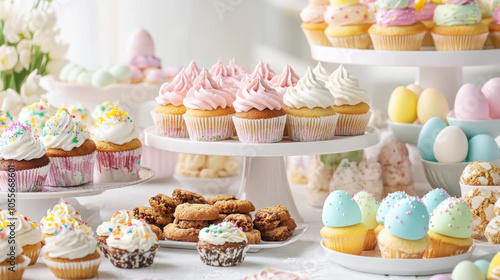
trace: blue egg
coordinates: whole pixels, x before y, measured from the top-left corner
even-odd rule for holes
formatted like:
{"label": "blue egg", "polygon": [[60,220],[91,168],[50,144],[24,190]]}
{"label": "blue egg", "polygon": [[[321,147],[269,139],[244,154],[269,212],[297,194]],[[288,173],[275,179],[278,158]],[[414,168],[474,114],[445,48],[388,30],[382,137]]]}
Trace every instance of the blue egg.
{"label": "blue egg", "polygon": [[488,271],[490,263],[491,262],[489,262],[485,260],[480,259],[475,261],[474,264],[475,265],[480,268],[483,273],[485,277],[484,280],[487,280]]}
{"label": "blue egg", "polygon": [[426,207],[420,199],[416,197],[407,197],[396,202],[388,212],[385,218],[385,228],[393,235],[406,240],[419,240],[423,238],[427,235],[430,217]]}
{"label": "blue egg", "polygon": [[383,199],[377,211],[376,218],[377,222],[380,224],[384,224],[385,222],[385,217],[387,213],[391,208],[395,202],[402,199],[407,197],[406,193],[402,191],[398,191],[389,194]]}
{"label": "blue egg", "polygon": [[437,117],[433,117],[426,122],[423,126],[419,134],[418,139],[417,145],[422,159],[429,161],[437,161],[434,155],[433,149],[435,140],[437,136],[447,125],[443,120]]}
{"label": "blue egg", "polygon": [[335,227],[342,227],[354,225],[360,223],[362,219],[361,211],[358,205],[351,195],[350,195],[344,191],[336,190],[329,195],[325,201],[322,214],[322,218],[324,226]]}
{"label": "blue egg", "polygon": [[450,197],[450,196],[444,189],[440,188],[436,189],[434,189],[427,193],[422,199],[422,200],[427,208],[429,215],[431,215],[433,211],[441,202]]}
{"label": "blue egg", "polygon": [[488,135],[484,134],[479,134],[472,137],[469,141],[468,145],[469,147],[468,154],[465,161],[467,162],[480,161],[485,161],[489,162],[494,161],[499,159],[499,148],[494,138]]}

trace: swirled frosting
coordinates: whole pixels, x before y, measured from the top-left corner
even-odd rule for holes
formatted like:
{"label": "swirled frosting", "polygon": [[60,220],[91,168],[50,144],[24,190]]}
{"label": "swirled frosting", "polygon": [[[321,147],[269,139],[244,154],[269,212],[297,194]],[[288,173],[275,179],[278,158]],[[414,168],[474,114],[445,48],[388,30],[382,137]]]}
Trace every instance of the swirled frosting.
{"label": "swirled frosting", "polygon": [[61,149],[65,151],[70,151],[75,148],[80,147],[86,140],[90,138],[90,134],[86,129],[86,125],[83,123],[73,121],[74,117],[66,108],[61,108],[57,114],[48,120],[44,128],[41,140],[47,149],[48,148]]}
{"label": "swirled frosting", "polygon": [[237,78],[240,80],[245,76],[250,73],[249,71],[242,66],[238,64],[235,62],[235,58],[234,58],[230,60],[228,65],[227,66],[228,69],[233,77]]}
{"label": "swirled frosting", "polygon": [[250,83],[239,89],[236,95],[236,99],[233,104],[236,112],[247,112],[253,109],[257,109],[261,111],[265,109],[276,110],[281,110],[284,105],[283,98],[279,95],[277,91],[271,88],[263,78],[257,73],[257,77],[253,79]]}
{"label": "swirled frosting", "polygon": [[370,97],[368,92],[364,89],[359,86],[359,80],[355,77],[351,76],[343,66],[344,65],[340,65],[338,69],[333,72],[329,79],[329,83],[327,86],[335,98],[335,106],[350,105],[355,105],[361,103],[361,102],[368,103],[370,102]]}
{"label": "swirled frosting", "polygon": [[51,117],[57,113],[58,110],[59,109],[49,104],[46,100],[42,99],[38,102],[32,103],[32,104],[22,108],[21,112],[19,113],[18,120],[26,125],[31,126],[33,135],[41,136],[46,121]]}
{"label": "swirled frosting", "polygon": [[123,210],[125,209],[115,212],[110,220],[105,222],[98,226],[97,230],[96,228],[96,233],[100,236],[109,236],[114,229],[125,224],[127,224],[131,222],[134,218],[132,214],[129,210]]}
{"label": "swirled frosting", "polygon": [[239,79],[232,76],[232,71],[227,67],[219,60],[210,70],[210,73],[216,82],[221,88],[226,89],[232,93],[233,92],[239,88]]}
{"label": "swirled frosting", "polygon": [[435,10],[433,19],[436,25],[442,26],[469,25],[476,24],[481,21],[482,17],[481,12],[479,8],[477,3],[470,3],[472,4],[464,5],[450,4],[442,5],[438,5]]}
{"label": "swirled frosting", "polygon": [[15,224],[16,225],[15,230],[16,243],[17,243],[21,246],[36,244],[42,241],[42,233],[40,229],[35,222],[33,222],[27,217],[17,212],[14,213],[14,216],[10,214],[8,210],[3,210],[2,213],[4,217],[4,220],[11,218],[15,216],[16,219]]}
{"label": "swirled frosting", "polygon": [[187,77],[193,82],[200,73],[200,70],[198,66],[196,64],[194,60],[193,59],[187,67],[186,67],[184,71]]}
{"label": "swirled frosting", "polygon": [[337,26],[358,24],[369,23],[369,18],[368,7],[363,4],[356,4],[352,5],[340,7],[329,6],[324,14],[324,20],[328,23]]}
{"label": "swirled frosting", "polygon": [[108,246],[129,251],[132,252],[137,250],[142,251],[147,251],[157,244],[157,236],[145,222],[141,220],[132,220],[134,221],[122,226],[114,229],[107,239],[106,242]]}
{"label": "swirled frosting", "polygon": [[251,74],[246,76],[241,82],[243,84],[247,84],[251,83],[259,74],[264,80],[269,81],[275,76],[276,76],[275,72],[270,68],[269,64],[265,63],[264,63],[260,60],[259,59],[259,63]]}
{"label": "swirled frosting", "polygon": [[317,108],[327,108],[333,106],[335,101],[335,98],[325,86],[323,82],[317,80],[310,68],[308,68],[304,77],[299,80],[296,86],[290,87],[287,90],[283,98],[285,105],[289,107],[298,109],[306,107],[310,109]]}
{"label": "swirled frosting", "polygon": [[299,79],[299,77],[289,65],[286,65],[281,74],[274,77],[271,80],[269,84],[282,96],[285,94],[287,88],[296,85]]}
{"label": "swirled frosting", "polygon": [[190,109],[207,110],[213,110],[218,108],[218,107],[222,108],[231,107],[234,100],[233,95],[227,91],[221,88],[213,79],[209,72],[205,69],[203,69],[198,76],[194,82],[192,88],[188,92],[186,97],[183,102],[186,107]]}
{"label": "swirled frosting", "polygon": [[380,9],[404,9],[408,7],[412,7],[416,4],[414,0],[377,0],[375,4],[377,11]]}
{"label": "swirled frosting", "polygon": [[216,64],[213,65],[210,69],[210,71],[209,71],[212,76],[219,76],[227,77],[231,76],[231,73],[227,67],[222,63],[220,59],[219,59]]}
{"label": "swirled frosting", "polygon": [[116,108],[120,108],[120,107],[119,103],[111,101],[106,101],[102,103],[93,108],[92,114],[91,114],[95,125],[95,120],[99,119],[99,118],[104,116],[107,111],[111,110],[116,107]]}
{"label": "swirled frosting", "polygon": [[13,122],[2,134],[0,138],[0,159],[11,160],[31,160],[40,158],[45,155],[45,149],[42,143],[32,135],[30,127],[22,124],[19,122]]}
{"label": "swirled frosting", "polygon": [[434,11],[437,6],[437,4],[429,2],[427,2],[424,6],[422,10],[417,12],[419,20],[424,21],[433,21]]}
{"label": "swirled frosting", "polygon": [[236,93],[236,92],[239,88],[239,82],[238,82],[234,79],[231,78],[233,77],[227,78],[225,78],[221,76],[215,76],[214,80],[220,88],[224,89],[229,93],[232,95],[234,101]]}
{"label": "swirled frosting", "polygon": [[192,85],[188,77],[183,70],[175,78],[172,82],[168,83],[164,83],[160,88],[159,95],[155,99],[158,104],[163,105],[171,104],[175,106],[179,106],[183,105],[183,101]]}
{"label": "swirled frosting", "polygon": [[302,10],[300,14],[300,16],[303,22],[310,23],[323,23],[324,21],[323,15],[325,12],[327,6],[325,5],[318,5],[310,4]]}
{"label": "swirled frosting", "polygon": [[42,218],[39,225],[43,233],[49,234],[53,234],[57,231],[59,227],[66,224],[70,224],[77,225],[84,222],[80,221],[82,219],[78,211],[77,211],[67,202],[61,199],[59,203],[55,205],[52,209],[47,209],[47,215]]}
{"label": "swirled frosting", "polygon": [[7,127],[12,123],[13,119],[9,112],[10,111],[0,110],[0,136]]}
{"label": "swirled frosting", "polygon": [[128,114],[116,108],[109,111],[102,117],[97,120],[96,125],[94,132],[93,138],[99,141],[110,142],[118,145],[122,145],[131,141],[139,137],[139,132],[132,120]]}
{"label": "swirled frosting", "polygon": [[213,245],[222,245],[226,243],[238,243],[243,242],[248,243],[246,235],[243,231],[242,228],[238,228],[234,226],[232,222],[223,222],[216,225],[210,225],[210,227],[202,229],[199,234],[199,240],[206,242]]}
{"label": "swirled frosting", "polygon": [[415,8],[405,8],[403,9],[384,9],[378,10],[375,14],[375,22],[382,26],[406,26],[415,24],[418,20],[418,16]]}
{"label": "swirled frosting", "polygon": [[63,107],[67,109],[70,113],[70,114],[74,116],[74,121],[78,121],[87,125],[87,128],[93,126],[93,122],[86,106],[82,104],[63,104]]}
{"label": "swirled frosting", "polygon": [[500,25],[500,8],[496,8],[494,13],[493,14],[492,18],[492,22],[497,25]]}
{"label": "swirled frosting", "polygon": [[83,258],[94,253],[97,247],[97,240],[93,237],[76,230],[71,226],[61,226],[55,235],[44,239],[45,244],[44,248],[44,252],[48,253],[48,257],[55,258],[78,259]]}
{"label": "swirled frosting", "polygon": [[317,79],[325,83],[326,86],[329,82],[329,78],[330,74],[321,64],[321,62],[318,62],[318,63],[314,69],[313,68],[313,73],[314,73]]}
{"label": "swirled frosting", "polygon": [[[8,254],[12,252],[10,247],[14,244],[9,244],[8,239],[9,235],[8,222],[0,219],[0,262],[4,262],[9,257]],[[13,246],[15,246],[15,255],[17,256],[22,254],[23,250],[22,251],[22,246],[17,243]]]}

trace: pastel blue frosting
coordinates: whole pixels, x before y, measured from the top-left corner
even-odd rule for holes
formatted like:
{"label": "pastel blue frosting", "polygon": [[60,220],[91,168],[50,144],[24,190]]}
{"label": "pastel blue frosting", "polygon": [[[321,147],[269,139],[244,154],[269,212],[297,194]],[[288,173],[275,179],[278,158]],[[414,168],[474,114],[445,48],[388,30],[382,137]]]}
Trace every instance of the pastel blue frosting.
{"label": "pastel blue frosting", "polygon": [[422,200],[427,208],[429,215],[431,215],[433,211],[441,202],[450,197],[450,196],[445,190],[441,188],[437,188],[432,190],[425,195],[422,199]]}
{"label": "pastel blue frosting", "polygon": [[392,235],[408,240],[419,240],[425,237],[428,231],[428,227],[430,218],[426,207],[422,200],[417,197],[407,197],[396,202],[386,215],[385,220],[385,227]]}
{"label": "pastel blue frosting", "polygon": [[362,219],[361,211],[358,205],[351,195],[341,190],[336,190],[329,195],[325,201],[323,208],[322,216],[323,224],[329,227],[344,227],[354,225],[360,223]]}
{"label": "pastel blue frosting", "polygon": [[387,213],[395,202],[399,200],[408,196],[405,192],[401,191],[397,191],[389,194],[383,199],[379,207],[376,215],[376,219],[379,224],[384,224],[385,222],[385,217]]}

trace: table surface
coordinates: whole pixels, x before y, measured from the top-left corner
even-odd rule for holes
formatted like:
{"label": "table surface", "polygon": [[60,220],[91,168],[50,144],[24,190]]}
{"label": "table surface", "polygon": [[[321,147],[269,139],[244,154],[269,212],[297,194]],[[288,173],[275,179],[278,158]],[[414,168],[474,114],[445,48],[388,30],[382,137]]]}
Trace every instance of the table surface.
{"label": "table surface", "polygon": [[[107,259],[103,258],[98,275],[95,279],[219,279],[224,278],[239,279],[258,272],[266,268],[278,269],[298,272],[307,275],[313,279],[337,279],[364,280],[369,279],[376,280],[383,279],[400,280],[419,279],[429,279],[431,276],[413,277],[374,275],[353,271],[342,267],[327,259],[319,244],[321,237],[319,233],[322,226],[321,217],[321,209],[308,206],[303,199],[306,195],[306,185],[292,185],[291,189],[299,211],[310,227],[304,236],[298,241],[286,247],[271,249],[264,249],[256,253],[248,253],[241,266],[227,268],[211,267],[202,263],[196,250],[189,250],[166,248],[160,248],[152,266],[142,269],[130,270],[115,268]],[[105,220],[109,219],[115,211],[122,209],[132,209],[137,206],[148,205],[148,199],[158,193],[170,194],[176,188],[181,186],[172,178],[160,181],[154,180],[142,185],[107,191],[97,196],[76,198],[81,205],[75,207],[83,214],[85,209],[79,209],[83,207],[90,209],[99,209],[101,217]],[[26,270],[23,279],[56,279],[44,263],[41,257],[38,262]],[[84,217],[91,225],[100,219],[97,217]],[[238,187],[236,184],[230,187],[228,193],[237,194]],[[419,195],[427,191],[417,189]],[[475,252],[474,259],[480,256]]]}

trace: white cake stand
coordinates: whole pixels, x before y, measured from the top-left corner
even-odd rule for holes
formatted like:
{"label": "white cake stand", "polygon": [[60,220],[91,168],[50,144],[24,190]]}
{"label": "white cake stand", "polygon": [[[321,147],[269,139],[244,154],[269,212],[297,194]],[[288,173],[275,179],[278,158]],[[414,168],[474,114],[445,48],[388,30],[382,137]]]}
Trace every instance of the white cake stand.
{"label": "white cake stand", "polygon": [[244,169],[238,197],[252,201],[257,209],[278,204],[285,205],[297,222],[303,222],[294,202],[287,179],[284,156],[305,155],[324,154],[345,152],[363,149],[377,144],[379,139],[376,129],[369,128],[364,135],[345,137],[335,136],[334,140],[313,142],[295,142],[287,140],[278,143],[260,144],[250,144],[242,143],[235,139],[213,142],[192,141],[187,138],[170,138],[157,135],[153,126],[144,129],[146,145],[158,149],[182,153],[244,157]]}

